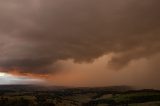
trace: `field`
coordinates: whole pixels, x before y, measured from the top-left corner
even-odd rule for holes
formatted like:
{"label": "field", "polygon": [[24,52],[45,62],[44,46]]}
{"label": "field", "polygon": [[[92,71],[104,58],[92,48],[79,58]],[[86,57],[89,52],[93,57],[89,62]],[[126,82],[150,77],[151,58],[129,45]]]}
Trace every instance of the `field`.
{"label": "field", "polygon": [[11,86],[7,87],[3,86],[3,89],[1,85],[0,88],[0,106],[160,106],[160,91],[156,90],[134,90],[128,87],[121,86],[113,87],[93,88],[59,88],[57,87],[56,89],[50,88],[45,88],[26,86],[16,87],[18,86]]}

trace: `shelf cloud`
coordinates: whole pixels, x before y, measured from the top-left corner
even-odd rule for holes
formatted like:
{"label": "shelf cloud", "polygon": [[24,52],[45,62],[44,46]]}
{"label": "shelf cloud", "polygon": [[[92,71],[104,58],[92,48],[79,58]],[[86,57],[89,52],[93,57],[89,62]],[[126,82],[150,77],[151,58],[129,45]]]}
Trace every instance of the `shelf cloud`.
{"label": "shelf cloud", "polygon": [[[160,53],[160,1],[158,0],[6,0],[0,0],[0,67],[7,72],[14,70],[18,70],[22,73],[45,74],[60,72],[59,71],[64,66],[57,61],[73,59],[75,63],[89,63],[94,61],[98,58],[102,56],[110,54],[115,54],[112,58],[108,63],[108,65],[116,70],[120,70],[128,65],[130,61],[137,60],[143,58],[151,58],[156,55]],[[158,66],[158,62],[153,63]],[[155,70],[159,70],[159,68]]]}

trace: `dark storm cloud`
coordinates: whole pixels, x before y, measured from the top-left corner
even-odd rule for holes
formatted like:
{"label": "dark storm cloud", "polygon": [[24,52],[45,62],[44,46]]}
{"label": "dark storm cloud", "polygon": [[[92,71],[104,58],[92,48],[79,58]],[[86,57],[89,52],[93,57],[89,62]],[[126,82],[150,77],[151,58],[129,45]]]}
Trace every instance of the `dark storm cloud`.
{"label": "dark storm cloud", "polygon": [[59,66],[54,64],[59,60],[73,59],[77,62],[89,62],[101,56],[106,54],[113,53],[117,54],[110,62],[111,66],[119,68],[124,66],[132,60],[141,58],[146,57],[148,58],[160,52],[160,13],[159,15],[160,9],[160,1],[158,0],[87,0],[27,0],[0,0],[0,52],[0,67],[8,69],[19,69],[25,72],[42,73],[54,72],[54,70],[58,70]]}

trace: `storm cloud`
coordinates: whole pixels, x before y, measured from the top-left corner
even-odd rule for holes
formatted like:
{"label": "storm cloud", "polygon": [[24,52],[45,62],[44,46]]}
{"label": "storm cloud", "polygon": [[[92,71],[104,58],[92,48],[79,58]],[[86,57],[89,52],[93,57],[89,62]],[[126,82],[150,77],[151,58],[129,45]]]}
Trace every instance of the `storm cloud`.
{"label": "storm cloud", "polygon": [[9,70],[15,69],[19,70],[25,73],[53,73],[58,71],[64,65],[56,63],[60,60],[65,60],[72,59],[76,62],[92,62],[96,59],[104,55],[111,54],[111,53],[115,54],[108,64],[118,70],[123,67],[127,65],[130,61],[135,60],[142,58],[149,58],[160,53],[160,1],[158,0],[0,0],[0,67],[6,71],[11,71]]}

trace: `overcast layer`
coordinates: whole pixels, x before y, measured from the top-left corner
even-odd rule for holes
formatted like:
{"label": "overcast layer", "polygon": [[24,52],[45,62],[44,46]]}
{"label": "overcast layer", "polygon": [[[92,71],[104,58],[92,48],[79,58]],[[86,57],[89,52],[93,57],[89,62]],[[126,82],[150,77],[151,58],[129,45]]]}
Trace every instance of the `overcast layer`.
{"label": "overcast layer", "polygon": [[[64,69],[65,65],[58,61],[67,61],[71,59],[76,64],[89,64],[98,58],[107,55],[113,54],[111,60],[105,63],[108,65],[106,71],[111,70],[119,71],[129,66],[132,61],[138,61],[141,59],[148,59],[154,66],[149,67],[146,71],[143,68],[144,74],[149,70],[154,73],[159,73],[160,69],[159,64],[160,59],[152,59],[160,55],[160,1],[158,0],[0,0],[0,67],[1,71],[10,72],[17,69],[20,73],[47,74],[51,73],[56,74]],[[85,74],[89,76],[89,72]],[[153,79],[153,81],[157,81],[157,79]],[[97,73],[100,71],[97,68]]]}

